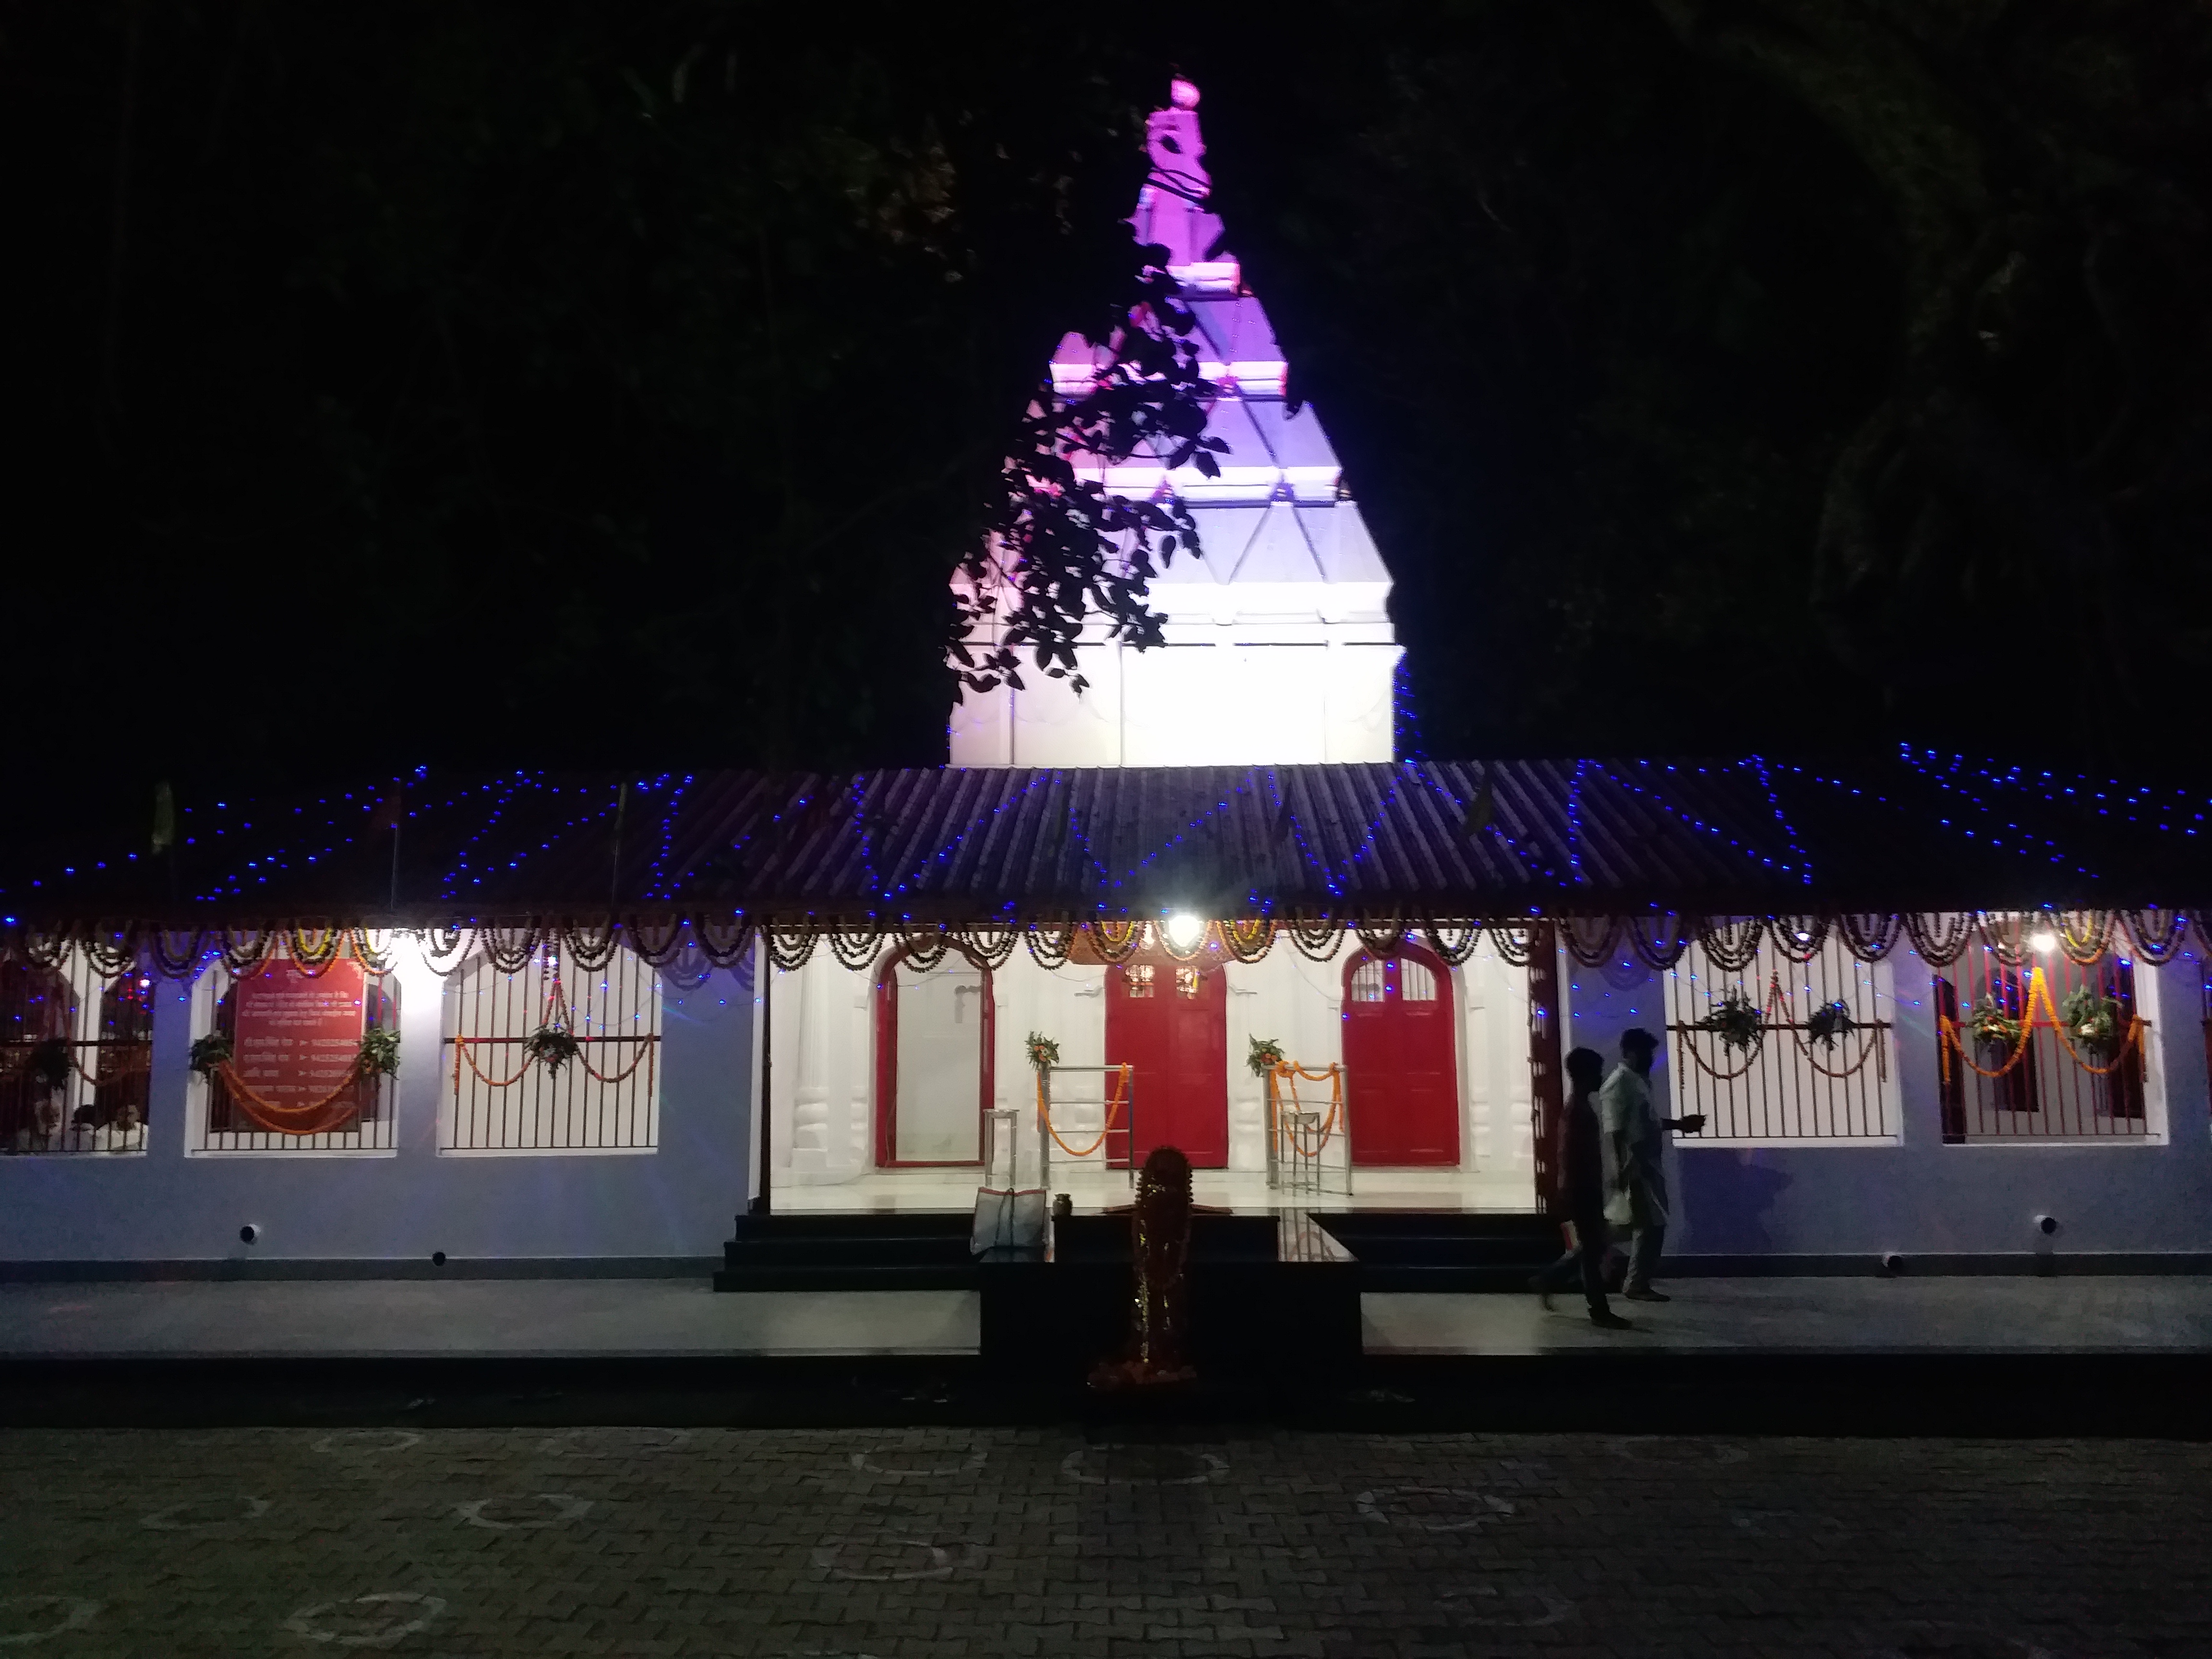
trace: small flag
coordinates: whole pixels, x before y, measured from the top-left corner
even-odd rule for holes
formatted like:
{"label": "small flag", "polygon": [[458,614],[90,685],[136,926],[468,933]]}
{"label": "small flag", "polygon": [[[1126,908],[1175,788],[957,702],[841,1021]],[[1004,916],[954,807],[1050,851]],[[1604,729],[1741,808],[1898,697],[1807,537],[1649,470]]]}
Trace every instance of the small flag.
{"label": "small flag", "polygon": [[176,840],[176,815],[173,790],[169,782],[164,781],[155,784],[150,841],[151,853],[157,856],[173,848]]}
{"label": "small flag", "polygon": [[1475,837],[1490,826],[1495,816],[1494,795],[1491,785],[1486,780],[1465,810],[1462,824],[1463,833],[1470,838]]}

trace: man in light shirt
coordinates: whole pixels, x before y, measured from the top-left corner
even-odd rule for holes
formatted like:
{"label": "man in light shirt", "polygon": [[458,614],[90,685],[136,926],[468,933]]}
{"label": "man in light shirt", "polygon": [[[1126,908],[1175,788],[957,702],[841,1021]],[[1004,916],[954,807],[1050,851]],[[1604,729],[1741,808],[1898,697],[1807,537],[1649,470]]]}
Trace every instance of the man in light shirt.
{"label": "man in light shirt", "polygon": [[1649,1080],[1659,1040],[1644,1028],[1631,1028],[1621,1035],[1622,1061],[1604,1081],[1598,1101],[1607,1168],[1607,1220],[1632,1232],[1624,1295],[1632,1301],[1665,1302],[1671,1298],[1651,1286],[1668,1221],[1668,1195],[1662,1167],[1662,1132],[1698,1133],[1705,1122],[1702,1115],[1671,1120],[1656,1115]]}

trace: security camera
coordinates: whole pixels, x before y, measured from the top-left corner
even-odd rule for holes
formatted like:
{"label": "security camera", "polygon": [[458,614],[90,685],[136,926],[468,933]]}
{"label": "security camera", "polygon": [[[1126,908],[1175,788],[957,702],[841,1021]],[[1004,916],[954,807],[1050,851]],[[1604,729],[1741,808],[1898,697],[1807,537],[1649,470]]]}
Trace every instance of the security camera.
{"label": "security camera", "polygon": [[1884,1272],[1892,1274],[1902,1273],[1905,1266],[1905,1259],[1899,1252],[1886,1252],[1881,1258],[1881,1267]]}
{"label": "security camera", "polygon": [[2047,1214],[2036,1216],[2034,1224],[2039,1231],[2047,1237],[2054,1234],[2058,1229],[2058,1221],[2055,1217]]}
{"label": "security camera", "polygon": [[241,1242],[249,1245],[257,1243],[261,1234],[261,1229],[258,1224],[249,1223],[241,1226],[239,1231],[239,1237]]}
{"label": "security camera", "polygon": [[434,1266],[441,1267],[447,1264],[447,1253],[441,1250],[433,1252],[431,1260]]}

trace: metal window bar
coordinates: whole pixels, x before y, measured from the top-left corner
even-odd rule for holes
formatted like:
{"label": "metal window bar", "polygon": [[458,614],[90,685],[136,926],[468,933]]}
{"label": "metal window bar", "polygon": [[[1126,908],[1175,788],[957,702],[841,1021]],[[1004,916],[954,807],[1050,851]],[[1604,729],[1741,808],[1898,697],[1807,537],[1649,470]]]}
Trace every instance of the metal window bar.
{"label": "metal window bar", "polygon": [[[605,968],[589,972],[563,965],[558,945],[548,945],[515,973],[504,973],[483,958],[447,981],[442,1060],[441,1149],[454,1152],[532,1152],[657,1150],[662,1004],[660,975],[633,951],[619,947]],[[578,1045],[577,1056],[555,1066],[531,1054],[531,1039],[541,1028],[562,1021]]]}
{"label": "metal window bar", "polygon": [[82,951],[72,951],[55,967],[0,963],[0,1154],[56,1154],[143,1152],[150,1104],[152,992],[151,981],[132,971],[103,981]]}
{"label": "metal window bar", "polygon": [[[1876,964],[1860,963],[1838,942],[1829,942],[1805,963],[1790,962],[1766,945],[1741,973],[1719,970],[1694,946],[1667,976],[1667,1026],[1676,1115],[1703,1115],[1708,1120],[1699,1141],[1757,1143],[1894,1139],[1898,1133],[1893,1024],[1880,1012],[1884,997]],[[1747,998],[1764,1015],[1757,1045],[1747,1050],[1732,1047],[1702,1023],[1730,993]],[[1851,1024],[1830,1044],[1808,1030],[1814,1010],[1842,1002]]]}
{"label": "metal window bar", "polygon": [[[293,1134],[266,1129],[246,1113],[221,1075],[210,1074],[204,1079],[205,1109],[199,1117],[199,1135],[192,1150],[202,1152],[302,1153],[386,1152],[395,1146],[395,1076],[358,1077],[347,1085],[356,1106],[353,1116],[340,1128],[307,1134]],[[399,992],[397,976],[368,975],[365,981],[363,1028],[398,1029]],[[216,997],[211,1030],[227,1037],[235,1038],[237,982],[226,977]]]}
{"label": "metal window bar", "polygon": [[[2020,967],[2008,966],[1984,946],[1972,948],[1934,982],[1936,1012],[1957,1036],[1938,1059],[1946,1142],[2142,1139],[2148,1134],[2144,1043],[2148,1033],[2126,1037],[2138,1017],[2132,963],[2109,952],[2084,965],[2054,951]],[[2063,1015],[2070,997],[2081,990],[2118,1004],[2117,1048],[2107,1054],[2077,1032],[2063,1034],[2046,1023],[2051,1011]],[[1972,1012],[1978,1005],[1990,1006],[2012,1020],[2027,1022],[2021,1043],[1982,1038],[1973,1028]]]}

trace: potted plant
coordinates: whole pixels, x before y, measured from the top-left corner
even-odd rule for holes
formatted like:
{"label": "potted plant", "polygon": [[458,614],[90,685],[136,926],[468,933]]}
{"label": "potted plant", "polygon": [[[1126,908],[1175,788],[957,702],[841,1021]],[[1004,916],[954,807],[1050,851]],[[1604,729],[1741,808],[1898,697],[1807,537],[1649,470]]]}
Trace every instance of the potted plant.
{"label": "potted plant", "polygon": [[217,1068],[228,1063],[234,1057],[234,1046],[230,1036],[220,1032],[211,1032],[193,1040],[189,1049],[189,1066],[194,1073],[204,1077],[210,1076]]}
{"label": "potted plant", "polygon": [[399,1067],[400,1042],[398,1031],[389,1028],[372,1026],[365,1031],[357,1056],[357,1067],[361,1074],[369,1078],[394,1075]]}
{"label": "potted plant", "polygon": [[557,1072],[564,1064],[580,1056],[582,1048],[577,1038],[561,1024],[549,1023],[539,1027],[525,1041],[526,1054],[529,1060],[544,1064],[550,1071]]}
{"label": "potted plant", "polygon": [[1992,994],[1986,994],[1970,1007],[1962,1024],[1972,1032],[1978,1046],[1996,1052],[1999,1058],[2008,1057],[2026,1035],[2022,1020],[2005,1010]]}
{"label": "potted plant", "polygon": [[60,1092],[66,1086],[71,1067],[71,1057],[67,1039],[51,1036],[38,1042],[30,1049],[27,1060],[27,1071],[32,1081],[50,1095]]}
{"label": "potted plant", "polygon": [[1029,1061],[1035,1069],[1042,1072],[1060,1064],[1060,1048],[1055,1041],[1033,1030],[1026,1038],[1026,1048]]}
{"label": "potted plant", "polygon": [[1808,1017],[1805,1028],[1810,1039],[1831,1049],[1838,1039],[1858,1029],[1858,1024],[1852,1016],[1846,1003],[1839,998],[1816,1007]]}
{"label": "potted plant", "polygon": [[1278,1040],[1253,1037],[1249,1041],[1248,1057],[1248,1068],[1255,1077],[1264,1078],[1286,1063],[1284,1051]]}
{"label": "potted plant", "polygon": [[2101,1056],[2107,1056],[2118,1048],[2123,1028],[2121,1006],[2116,1000],[2103,994],[2100,988],[2084,985],[2069,993],[2062,1004],[2059,1018],[2080,1045]]}
{"label": "potted plant", "polygon": [[1762,1011],[1741,988],[1730,988],[1719,1000],[1711,1004],[1707,1014],[1694,1023],[1697,1029],[1713,1032],[1727,1048],[1747,1053],[1758,1047],[1763,1036],[1764,1021]]}

